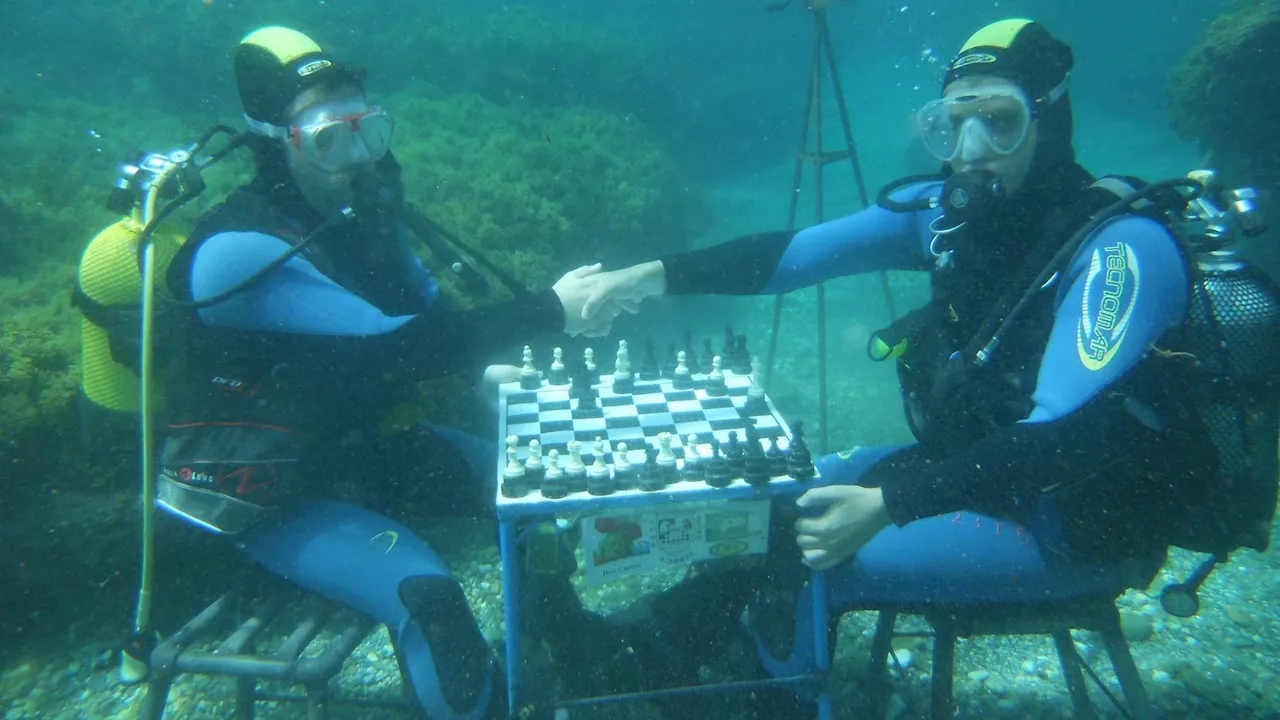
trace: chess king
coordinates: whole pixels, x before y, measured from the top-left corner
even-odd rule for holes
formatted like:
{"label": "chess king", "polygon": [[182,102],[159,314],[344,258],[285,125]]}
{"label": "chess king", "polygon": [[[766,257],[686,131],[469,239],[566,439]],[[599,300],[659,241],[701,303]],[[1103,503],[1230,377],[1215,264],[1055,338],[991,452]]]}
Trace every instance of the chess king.
{"label": "chess king", "polygon": [[[1073,597],[1147,586],[1173,544],[1223,557],[1237,547],[1266,548],[1276,504],[1280,353],[1280,303],[1274,283],[1235,254],[1231,238],[1260,230],[1248,191],[1222,192],[1208,171],[1149,185],[1119,176],[1096,178],[1075,162],[1068,81],[1073,52],[1037,22],[1008,18],[972,34],[948,67],[940,95],[917,112],[919,138],[943,164],[939,177],[902,179],[884,189],[873,208],[796,232],[764,233],[602,274],[584,312],[589,318],[596,303],[667,295],[784,293],[837,277],[883,269],[913,269],[931,275],[932,299],[874,336],[868,349],[876,360],[896,360],[914,444],[838,453],[816,460],[825,484],[801,496],[788,569],[827,569],[832,608],[921,601],[992,602]],[[804,575],[776,567],[749,611],[769,672],[799,673],[812,663],[807,588],[798,591]],[[720,601],[726,616],[737,616],[744,593],[726,586]],[[1224,221],[1224,237],[1200,232],[1183,217]]]}
{"label": "chess king", "polygon": [[[409,250],[399,166],[391,151],[393,117],[366,100],[363,73],[339,61],[302,33],[283,27],[265,27],[248,34],[234,50],[235,77],[248,132],[236,139],[252,151],[257,175],[201,217],[189,238],[154,233],[165,312],[155,319],[173,331],[159,348],[166,400],[157,505],[177,518],[222,536],[270,571],[386,623],[410,689],[432,719],[506,717],[504,682],[451,571],[425,542],[392,516],[433,509],[445,514],[493,514],[492,445],[452,429],[424,426],[385,435],[381,421],[420,379],[447,374],[481,374],[485,358],[518,347],[515,339],[546,331],[598,334],[609,325],[580,319],[592,266],[569,272],[547,291],[521,293],[512,301],[466,311],[447,308],[431,275]],[[75,300],[85,314],[85,396],[101,410],[137,411],[137,303],[140,230],[126,219],[95,237],[83,260]],[[490,376],[513,380],[512,368],[491,368]]]}

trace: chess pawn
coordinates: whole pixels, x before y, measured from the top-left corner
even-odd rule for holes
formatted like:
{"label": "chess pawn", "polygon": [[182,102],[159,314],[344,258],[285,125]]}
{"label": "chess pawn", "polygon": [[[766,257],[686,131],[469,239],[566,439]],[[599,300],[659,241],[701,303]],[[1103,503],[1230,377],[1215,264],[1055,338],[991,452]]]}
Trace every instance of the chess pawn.
{"label": "chess pawn", "polygon": [[613,453],[614,459],[614,485],[616,490],[625,490],[634,488],[636,483],[636,471],[627,457],[628,448],[626,442],[619,442]]}
{"label": "chess pawn", "polygon": [[798,420],[794,423],[793,434],[787,454],[787,473],[798,482],[805,482],[813,478],[816,474],[816,469],[812,462],[811,455],[803,438],[803,422]]}
{"label": "chess pawn", "polygon": [[702,462],[697,447],[697,434],[690,433],[685,440],[683,463],[680,475],[682,481],[697,482],[702,481],[704,477]]}
{"label": "chess pawn", "polygon": [[677,459],[671,448],[672,440],[671,433],[663,432],[658,435],[659,452],[656,458],[656,462],[663,478],[664,484],[677,483],[680,479]]}
{"label": "chess pawn", "polygon": [[596,438],[595,447],[595,460],[587,469],[586,489],[592,496],[603,496],[612,494],[613,490],[609,468],[605,461],[606,451],[600,438]]}
{"label": "chess pawn", "polygon": [[541,388],[541,377],[533,365],[533,354],[530,346],[526,345],[523,349],[523,364],[520,375],[520,387],[524,390],[536,390]]}
{"label": "chess pawn", "polygon": [[525,462],[526,481],[531,489],[536,489],[540,488],[542,480],[545,475],[545,467],[542,461],[542,457],[541,446],[539,440],[535,438],[530,441],[529,446],[529,455]]}
{"label": "chess pawn", "polygon": [[[584,350],[584,362],[588,372],[594,376],[597,368],[594,357],[594,350],[589,347]],[[593,376],[593,382],[596,380]]]}
{"label": "chess pawn", "polygon": [[555,386],[563,386],[569,384],[570,378],[563,360],[563,350],[559,347],[555,347],[553,353],[553,359],[548,377],[548,384]]}
{"label": "chess pawn", "polygon": [[744,412],[750,416],[772,415],[767,401],[765,391],[759,380],[760,376],[758,358],[752,358],[751,384],[748,389],[744,406]]}
{"label": "chess pawn", "polygon": [[507,464],[503,474],[503,479],[500,489],[502,496],[509,498],[517,498],[525,496],[530,491],[525,479],[526,475],[525,467],[517,458],[518,450],[516,446],[518,442],[518,437],[513,435],[507,438]]}
{"label": "chess pawn", "polygon": [[542,496],[548,499],[559,499],[565,497],[568,492],[564,471],[559,467],[558,460],[559,454],[556,449],[552,449],[548,452],[546,467],[541,487]]}
{"label": "chess pawn", "polygon": [[711,451],[710,456],[700,462],[704,467],[705,482],[708,486],[719,488],[726,487],[732,483],[733,478],[728,468],[727,461],[721,454],[719,440],[713,437],[711,441]]}
{"label": "chess pawn", "polygon": [[778,438],[775,436],[770,436],[770,446],[765,455],[769,462],[770,475],[773,477],[783,477],[787,476],[787,455],[778,447]]}
{"label": "chess pawn", "polygon": [[692,377],[687,362],[687,356],[686,352],[682,350],[677,353],[677,363],[673,373],[672,385],[674,389],[681,390],[691,389],[693,386]]}
{"label": "chess pawn", "polygon": [[743,445],[739,442],[737,432],[731,430],[728,435],[729,441],[724,451],[729,472],[732,479],[739,479],[744,477],[745,465],[745,454]]}
{"label": "chess pawn", "polygon": [[720,356],[718,355],[712,357],[711,368],[706,385],[706,392],[709,397],[721,397],[728,394],[727,388],[721,365],[722,361]]}
{"label": "chess pawn", "polygon": [[567,446],[569,457],[565,467],[565,473],[567,489],[571,493],[582,492],[586,491],[586,467],[581,458],[581,443],[575,440],[569,442]]}

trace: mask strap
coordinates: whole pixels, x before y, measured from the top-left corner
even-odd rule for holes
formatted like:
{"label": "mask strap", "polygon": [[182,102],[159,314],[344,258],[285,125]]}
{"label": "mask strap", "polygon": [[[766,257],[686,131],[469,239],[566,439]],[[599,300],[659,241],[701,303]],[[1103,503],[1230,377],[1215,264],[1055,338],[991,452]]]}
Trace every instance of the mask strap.
{"label": "mask strap", "polygon": [[289,138],[289,131],[287,128],[275,125],[254,119],[245,114],[244,117],[249,131],[259,135],[275,139],[286,140]]}

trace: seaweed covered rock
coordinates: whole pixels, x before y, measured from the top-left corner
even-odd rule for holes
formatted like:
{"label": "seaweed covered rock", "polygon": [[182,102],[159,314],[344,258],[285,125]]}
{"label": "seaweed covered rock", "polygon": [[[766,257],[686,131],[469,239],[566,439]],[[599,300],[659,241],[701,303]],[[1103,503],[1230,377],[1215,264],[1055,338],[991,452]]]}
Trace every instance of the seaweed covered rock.
{"label": "seaweed covered rock", "polygon": [[470,93],[436,98],[430,89],[420,86],[394,97],[391,103],[401,129],[394,147],[404,170],[407,197],[425,208],[429,215],[467,241],[492,254],[495,261],[530,286],[546,286],[569,268],[598,260],[614,264],[684,247],[690,238],[705,230],[710,221],[709,205],[701,192],[693,189],[639,121],[579,107],[522,111],[498,106]]}
{"label": "seaweed covered rock", "polygon": [[1228,183],[1248,183],[1273,192],[1280,179],[1280,136],[1274,131],[1275,113],[1280,107],[1280,82],[1276,81],[1274,69],[1280,64],[1280,0],[1251,0],[1239,3],[1211,24],[1202,39],[1171,72],[1168,87],[1171,112],[1175,128],[1185,139],[1196,142],[1206,151],[1208,163],[1223,172]]}

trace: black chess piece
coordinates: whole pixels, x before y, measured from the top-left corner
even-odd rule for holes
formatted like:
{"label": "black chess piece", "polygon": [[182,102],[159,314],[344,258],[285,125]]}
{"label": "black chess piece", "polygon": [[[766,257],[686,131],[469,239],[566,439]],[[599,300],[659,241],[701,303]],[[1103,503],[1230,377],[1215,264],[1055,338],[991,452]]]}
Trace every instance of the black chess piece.
{"label": "black chess piece", "polygon": [[666,486],[663,470],[659,466],[656,459],[659,451],[651,445],[645,445],[645,463],[640,473],[637,486],[642,491],[650,492],[663,490]]}
{"label": "black chess piece", "polygon": [[745,458],[743,478],[749,485],[758,486],[768,483],[771,476],[768,459],[765,454],[760,433],[753,423],[749,423],[745,431],[746,439]]}
{"label": "black chess piece", "polygon": [[572,411],[572,416],[576,418],[596,418],[603,417],[603,411],[598,401],[596,393],[593,387],[594,381],[594,373],[587,367],[586,362],[581,362],[573,378],[573,383],[569,396],[577,400],[576,406]]}
{"label": "black chess piece", "polygon": [[646,338],[644,355],[641,361],[639,372],[639,379],[642,381],[654,381],[660,378],[658,361],[655,354],[653,341],[651,337]]}
{"label": "black chess piece", "polygon": [[739,375],[749,375],[752,371],[752,359],[749,351],[747,347],[747,337],[741,334],[736,337],[733,356],[729,360],[732,372]]}
{"label": "black chess piece", "polygon": [[662,378],[672,379],[675,375],[675,369],[677,365],[677,358],[675,344],[669,344],[668,354],[667,358],[662,367]]}
{"label": "black chess piece", "polygon": [[735,353],[736,342],[736,337],[731,326],[726,325],[724,337],[724,345],[721,353],[722,363],[726,365],[731,363]]}
{"label": "black chess piece", "polygon": [[699,372],[703,374],[709,374],[713,368],[714,353],[712,349],[712,342],[710,338],[703,338],[703,352],[699,362]]}
{"label": "black chess piece", "polygon": [[745,469],[745,449],[739,441],[737,432],[731,430],[728,435],[729,441],[724,451],[729,471],[733,479],[743,478]]}
{"label": "black chess piece", "polygon": [[721,453],[721,446],[718,439],[712,438],[710,442],[711,448],[711,455],[703,460],[705,481],[709,486],[719,488],[726,487],[732,483],[733,477],[728,467],[727,461]]}
{"label": "black chess piece", "polygon": [[805,482],[813,478],[816,474],[816,469],[813,464],[811,456],[803,437],[803,422],[798,420],[794,423],[791,442],[787,455],[787,473],[798,482]]}
{"label": "black chess piece", "polygon": [[697,354],[693,345],[692,331],[686,330],[684,334],[683,343],[683,349],[686,354],[686,361],[691,373],[698,372]]}

